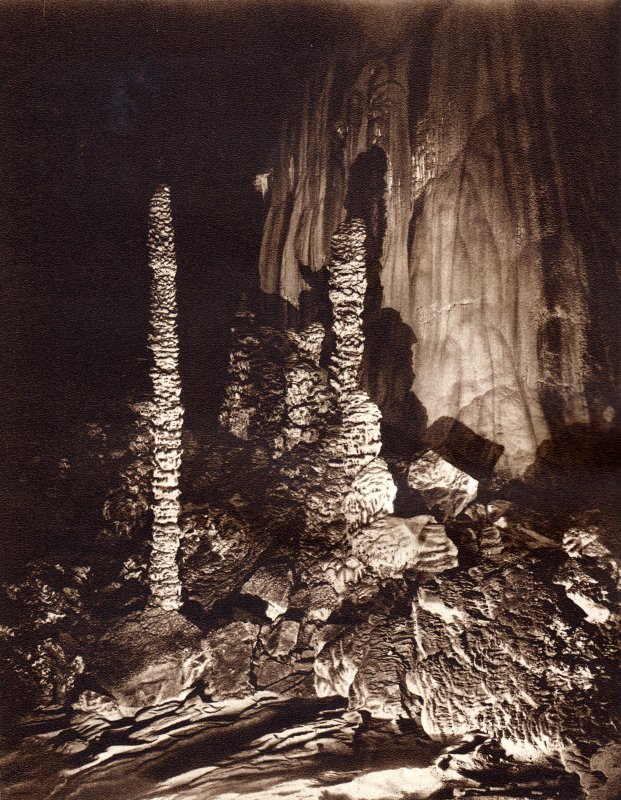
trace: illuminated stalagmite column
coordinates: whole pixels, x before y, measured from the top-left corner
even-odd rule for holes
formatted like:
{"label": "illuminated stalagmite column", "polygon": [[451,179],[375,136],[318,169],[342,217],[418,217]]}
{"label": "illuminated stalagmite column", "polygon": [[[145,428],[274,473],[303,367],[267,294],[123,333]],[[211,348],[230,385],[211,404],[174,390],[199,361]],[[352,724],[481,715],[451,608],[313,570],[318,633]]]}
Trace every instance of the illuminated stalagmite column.
{"label": "illuminated stalagmite column", "polygon": [[366,276],[366,255],[365,251],[366,227],[363,221],[359,219],[342,222],[331,241],[331,255],[328,267],[330,277],[329,284],[329,294],[334,316],[335,350],[330,367],[330,380],[340,399],[346,394],[359,389],[359,376],[364,349],[364,338],[362,326],[362,314],[367,283]]}
{"label": "illuminated stalagmite column", "polygon": [[165,609],[177,609],[180,605],[180,581],[176,558],[181,534],[178,521],[180,506],[179,476],[181,456],[181,436],[183,413],[180,397],[181,391],[178,367],[178,352],[176,289],[176,258],[174,245],[169,186],[162,185],[158,187],[151,201],[148,240],[150,266],[153,272],[151,292],[151,329],[149,344],[154,356],[154,365],[151,373],[154,392],[152,422],[154,440],[153,501],[153,534],[149,575],[153,603]]}

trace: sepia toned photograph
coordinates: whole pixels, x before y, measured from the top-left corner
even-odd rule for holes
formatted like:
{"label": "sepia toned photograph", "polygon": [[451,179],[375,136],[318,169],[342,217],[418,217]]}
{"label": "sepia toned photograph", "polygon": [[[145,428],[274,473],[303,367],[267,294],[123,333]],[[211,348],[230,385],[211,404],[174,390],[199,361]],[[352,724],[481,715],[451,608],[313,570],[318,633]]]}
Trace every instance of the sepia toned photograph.
{"label": "sepia toned photograph", "polygon": [[0,417],[0,797],[16,800],[621,800],[621,4],[616,0],[0,0]]}

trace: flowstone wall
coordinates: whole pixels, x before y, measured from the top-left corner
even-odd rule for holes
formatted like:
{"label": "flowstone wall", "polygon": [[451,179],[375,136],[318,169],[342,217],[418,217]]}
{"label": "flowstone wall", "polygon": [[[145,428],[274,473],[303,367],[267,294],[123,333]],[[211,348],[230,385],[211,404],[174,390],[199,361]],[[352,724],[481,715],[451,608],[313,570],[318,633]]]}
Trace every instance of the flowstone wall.
{"label": "flowstone wall", "polygon": [[273,165],[260,265],[262,291],[282,298],[304,318],[313,273],[319,273],[327,262],[330,238],[345,214],[348,187],[357,161],[375,147],[386,153],[385,190],[375,229],[378,263],[372,267],[381,285],[367,293],[365,324],[367,332],[364,384],[388,422],[437,446],[467,429],[474,434],[462,448],[509,476],[523,475],[537,459],[539,447],[569,427],[605,432],[618,427],[621,326],[618,221],[616,194],[618,119],[612,71],[610,31],[616,29],[603,4],[594,9],[529,2],[478,7],[462,1],[410,10],[388,21],[378,12],[377,24],[357,32],[355,46],[340,48],[321,72],[309,78],[303,97],[284,124]]}

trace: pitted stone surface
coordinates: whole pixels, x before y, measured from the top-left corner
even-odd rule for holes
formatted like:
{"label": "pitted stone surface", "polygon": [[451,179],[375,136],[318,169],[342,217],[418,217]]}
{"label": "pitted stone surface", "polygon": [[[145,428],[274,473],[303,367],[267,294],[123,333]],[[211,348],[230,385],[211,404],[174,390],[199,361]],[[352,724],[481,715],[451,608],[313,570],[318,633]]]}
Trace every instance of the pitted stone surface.
{"label": "pitted stone surface", "polygon": [[329,284],[329,294],[332,305],[334,318],[333,328],[336,338],[335,349],[330,368],[330,381],[340,399],[359,388],[359,376],[364,348],[364,337],[362,327],[362,315],[367,284],[365,243],[366,239],[366,227],[363,221],[358,219],[342,222],[331,241],[331,253],[328,269],[330,277]]}
{"label": "pitted stone surface", "polygon": [[588,773],[588,759],[616,734],[608,700],[620,663],[615,631],[606,618],[594,620],[578,611],[563,587],[566,562],[562,555],[544,558],[524,552],[498,564],[488,562],[451,576],[440,576],[421,585],[412,604],[417,658],[411,689],[423,699],[422,723],[429,735],[453,736],[480,729],[517,754],[536,756],[555,755],[561,757],[569,768]]}
{"label": "pitted stone surface", "polygon": [[180,551],[180,572],[188,599],[199,602],[204,610],[209,610],[217,600],[223,600],[232,592],[240,587],[249,576],[257,560],[268,543],[252,530],[247,522],[243,522],[228,512],[206,508],[184,514],[181,519],[183,538]]}

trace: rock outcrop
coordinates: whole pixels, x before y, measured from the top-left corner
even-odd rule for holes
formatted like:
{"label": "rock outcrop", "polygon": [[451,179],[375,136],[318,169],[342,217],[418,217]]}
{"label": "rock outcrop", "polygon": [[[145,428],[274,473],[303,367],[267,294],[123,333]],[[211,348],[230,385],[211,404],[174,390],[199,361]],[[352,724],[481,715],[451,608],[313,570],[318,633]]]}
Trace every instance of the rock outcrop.
{"label": "rock outcrop", "polygon": [[188,600],[200,603],[204,611],[209,611],[216,602],[225,598],[239,588],[249,576],[258,558],[269,543],[254,532],[248,522],[242,521],[229,512],[204,508],[183,514],[180,520],[183,536],[179,556],[180,574],[185,594]]}
{"label": "rock outcrop", "polygon": [[232,332],[233,338],[229,369],[229,378],[220,415],[220,423],[239,439],[255,442],[267,448],[271,456],[277,458],[302,441],[311,442],[317,438],[323,420],[332,410],[326,375],[319,363],[325,332],[322,325],[314,324],[297,334],[291,331],[282,332],[257,324],[254,314],[242,308],[237,312]]}
{"label": "rock outcrop", "polygon": [[548,552],[545,557],[523,554],[508,558],[498,565],[487,562],[459,575],[443,576],[422,583],[412,604],[417,658],[410,685],[415,694],[423,699],[422,722],[426,731],[435,736],[459,735],[476,729],[496,738],[506,749],[523,757],[557,756],[563,759],[569,771],[582,773],[587,784],[590,780],[589,759],[616,734],[607,699],[619,661],[614,630],[600,615],[594,619],[572,608],[571,593],[562,591],[565,560]]}
{"label": "rock outcrop", "polygon": [[274,463],[275,478],[267,491],[266,513],[278,527],[300,524],[303,535],[324,536],[329,528],[337,542],[346,532],[366,525],[392,512],[397,489],[385,462],[379,456],[382,445],[380,425],[381,414],[376,404],[358,386],[364,347],[362,315],[366,286],[366,224],[358,218],[344,221],[332,238],[331,258],[327,266],[334,323],[334,340],[328,373],[320,365],[325,336],[324,326],[313,323],[299,333],[257,326],[253,315],[244,309],[238,313],[234,327],[229,381],[220,417],[221,424],[240,438],[266,448]]}
{"label": "rock outcrop", "polygon": [[351,541],[352,553],[380,577],[402,577],[405,570],[414,570],[434,573],[457,567],[457,549],[447,535],[443,525],[435,523],[433,517],[421,516],[409,519],[387,516],[381,518],[354,534]]}
{"label": "rock outcrop", "polygon": [[362,318],[367,282],[366,274],[367,262],[365,247],[367,232],[364,222],[358,218],[342,224],[331,239],[331,252],[328,266],[329,276],[329,295],[333,310],[335,341],[335,348],[330,367],[330,380],[340,400],[344,401],[347,394],[358,390],[360,383],[359,379],[364,349],[364,337],[362,327]]}

